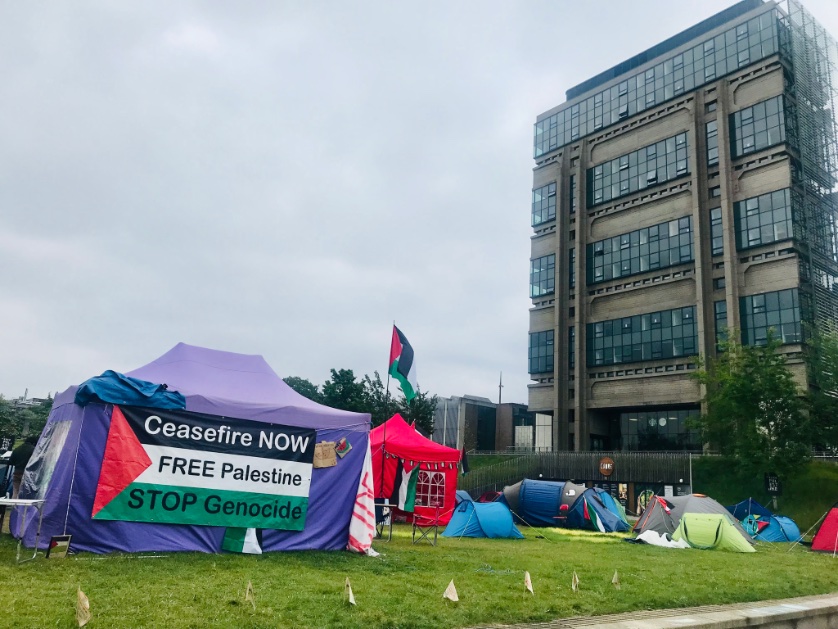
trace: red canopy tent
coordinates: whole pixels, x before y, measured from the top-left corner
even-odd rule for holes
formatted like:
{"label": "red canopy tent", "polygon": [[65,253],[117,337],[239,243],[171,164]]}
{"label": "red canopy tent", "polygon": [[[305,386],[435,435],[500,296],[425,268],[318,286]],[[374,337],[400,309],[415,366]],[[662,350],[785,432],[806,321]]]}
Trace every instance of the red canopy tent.
{"label": "red canopy tent", "polygon": [[399,466],[406,464],[412,468],[418,461],[420,469],[417,485],[415,515],[430,519],[434,518],[439,506],[439,524],[447,524],[454,510],[458,470],[461,454],[459,450],[439,444],[421,435],[397,413],[390,419],[370,432],[375,497],[389,500],[393,496],[395,481]]}

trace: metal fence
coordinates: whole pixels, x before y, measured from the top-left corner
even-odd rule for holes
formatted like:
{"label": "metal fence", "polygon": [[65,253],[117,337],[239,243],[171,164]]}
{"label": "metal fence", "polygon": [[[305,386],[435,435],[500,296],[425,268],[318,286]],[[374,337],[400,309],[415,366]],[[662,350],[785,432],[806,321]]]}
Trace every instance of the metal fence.
{"label": "metal fence", "polygon": [[[691,484],[691,453],[679,452],[618,452],[556,452],[524,454],[510,460],[470,472],[459,480],[458,486],[474,496],[490,491],[501,491],[504,486],[515,483],[525,478],[561,480],[639,483]],[[609,477],[600,473],[599,463],[604,456],[614,460],[613,472]]]}

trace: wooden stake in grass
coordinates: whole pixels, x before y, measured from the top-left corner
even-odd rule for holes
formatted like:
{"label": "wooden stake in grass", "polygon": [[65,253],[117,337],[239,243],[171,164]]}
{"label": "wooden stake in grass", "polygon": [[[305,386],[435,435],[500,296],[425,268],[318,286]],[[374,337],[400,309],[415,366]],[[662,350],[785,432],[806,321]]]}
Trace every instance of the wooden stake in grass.
{"label": "wooden stake in grass", "polygon": [[620,590],[621,586],[617,570],[615,568],[615,572],[614,574],[611,582],[615,589]]}
{"label": "wooden stake in grass", "polygon": [[256,609],[255,597],[253,587],[251,581],[248,581],[246,589],[245,600],[246,602],[250,602],[254,610]]}
{"label": "wooden stake in grass", "polygon": [[77,593],[76,614],[76,618],[79,627],[84,627],[91,619],[90,606],[88,598],[79,587]]}
{"label": "wooden stake in grass", "polygon": [[445,591],[442,598],[450,600],[454,602],[458,602],[459,600],[456,588],[455,587],[453,579],[452,579]]}
{"label": "wooden stake in grass", "polygon": [[572,591],[577,592],[579,591],[579,579],[577,574],[574,570],[573,573],[571,586],[572,588]]}
{"label": "wooden stake in grass", "polygon": [[356,603],[350,582],[349,577],[346,577],[345,586],[345,593],[347,596],[348,603],[354,606]]}
{"label": "wooden stake in grass", "polygon": [[524,579],[524,583],[525,587],[530,593],[534,595],[534,594],[530,573],[527,571],[525,571]]}

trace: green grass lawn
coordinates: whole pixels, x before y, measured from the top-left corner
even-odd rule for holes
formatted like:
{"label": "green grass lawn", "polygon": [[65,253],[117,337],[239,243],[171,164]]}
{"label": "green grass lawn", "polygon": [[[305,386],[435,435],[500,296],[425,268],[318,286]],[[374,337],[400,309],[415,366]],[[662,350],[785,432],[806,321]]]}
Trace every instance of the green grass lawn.
{"label": "green grass lawn", "polygon": [[[797,547],[760,545],[756,553],[743,555],[720,551],[674,550],[624,543],[621,536],[548,529],[523,529],[526,540],[440,539],[437,547],[411,544],[409,527],[396,525],[391,543],[375,542],[380,558],[363,557],[345,552],[290,552],[251,556],[186,553],[148,559],[138,555],[79,555],[60,560],[39,560],[14,566],[15,545],[8,535],[0,537],[0,563],[4,571],[4,616],[16,627],[73,627],[77,587],[89,596],[93,619],[87,627],[366,627],[438,628],[541,621],[580,615],[596,615],[636,610],[743,602],[838,591],[838,560]],[[455,604],[441,598],[450,579],[454,579],[461,601]],[[350,577],[358,607],[350,608],[344,599],[344,579]],[[255,610],[243,600],[248,579],[253,583],[257,605]],[[531,573],[536,596],[524,592],[523,571]],[[579,575],[581,591],[575,594],[570,588],[573,571]],[[618,592],[610,583],[616,569],[623,587]]]}

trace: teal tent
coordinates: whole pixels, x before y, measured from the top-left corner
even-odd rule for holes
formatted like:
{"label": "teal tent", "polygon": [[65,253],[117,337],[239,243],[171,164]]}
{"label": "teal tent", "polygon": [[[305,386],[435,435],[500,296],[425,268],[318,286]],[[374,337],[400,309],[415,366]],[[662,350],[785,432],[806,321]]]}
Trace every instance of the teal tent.
{"label": "teal tent", "polygon": [[443,537],[470,537],[509,538],[520,539],[524,537],[513,523],[512,514],[507,506],[499,502],[487,503],[478,503],[468,500],[463,500],[456,508],[445,530],[442,534]]}

